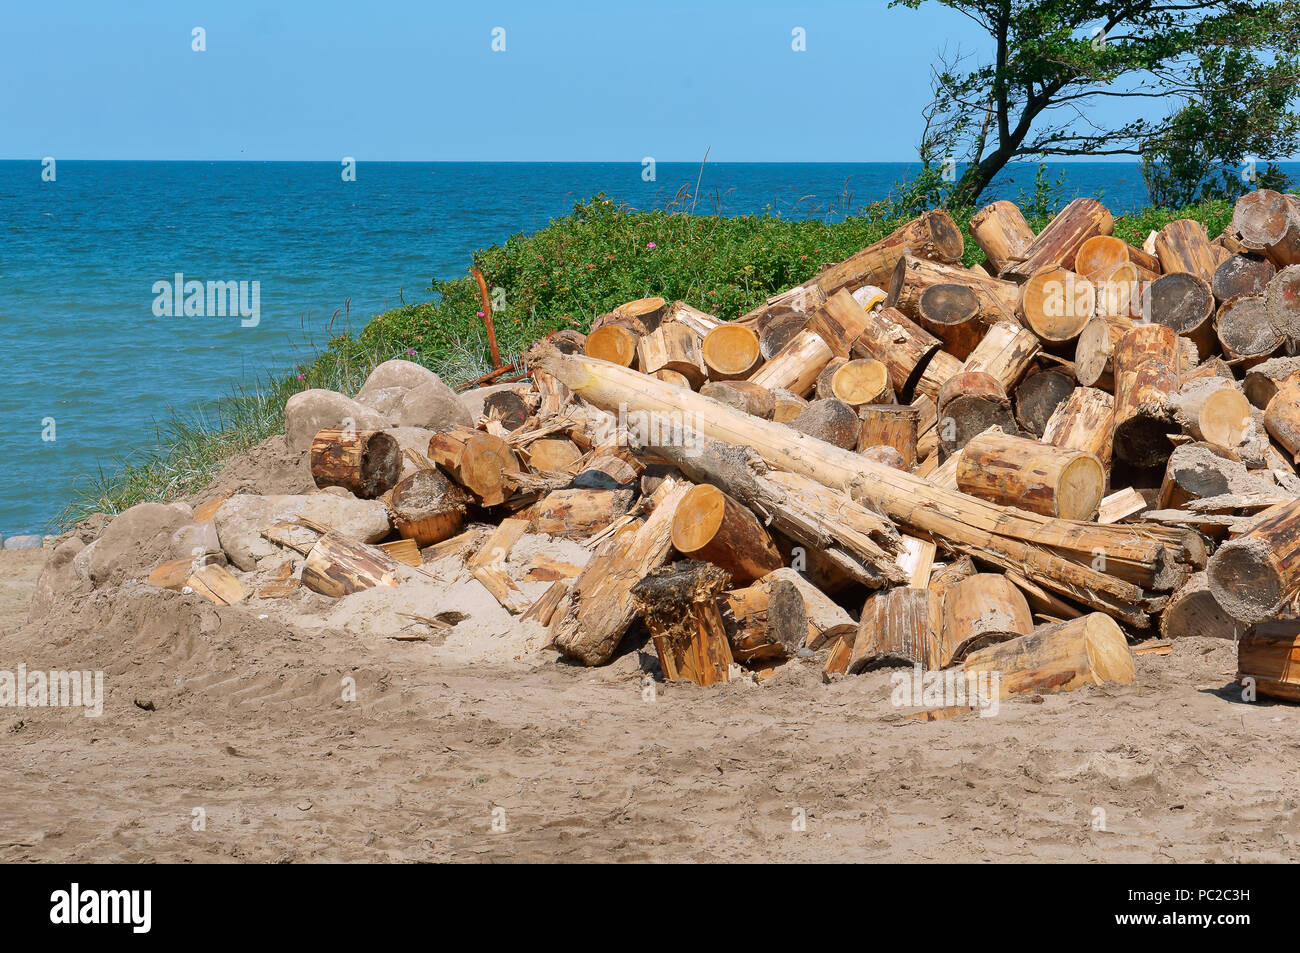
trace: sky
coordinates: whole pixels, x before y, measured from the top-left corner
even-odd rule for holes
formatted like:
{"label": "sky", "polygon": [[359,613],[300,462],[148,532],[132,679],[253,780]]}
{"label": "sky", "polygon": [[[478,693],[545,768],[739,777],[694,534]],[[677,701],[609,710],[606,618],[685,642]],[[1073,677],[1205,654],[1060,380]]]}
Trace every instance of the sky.
{"label": "sky", "polygon": [[[936,50],[981,49],[978,29],[959,14],[929,2],[919,10],[889,8],[885,0],[833,3],[752,0],[450,3],[439,0],[263,0],[15,3],[7,3],[0,29],[0,158],[238,160],[477,161],[700,161],[708,148],[710,162],[913,161]],[[192,49],[194,28],[202,28],[205,51]],[[806,50],[793,50],[794,30],[803,29]],[[504,51],[493,51],[495,29],[504,29]]]}

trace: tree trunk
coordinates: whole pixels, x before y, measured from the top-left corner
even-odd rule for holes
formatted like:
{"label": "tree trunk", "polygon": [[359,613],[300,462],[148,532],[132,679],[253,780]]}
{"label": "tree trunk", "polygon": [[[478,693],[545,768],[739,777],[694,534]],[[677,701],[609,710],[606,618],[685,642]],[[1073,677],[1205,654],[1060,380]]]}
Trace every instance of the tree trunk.
{"label": "tree trunk", "polygon": [[792,584],[802,599],[806,630],[800,645],[811,650],[817,650],[842,636],[856,632],[857,625],[846,611],[794,569],[783,568],[770,573],[757,583],[756,587],[770,587],[780,581]]}
{"label": "tree trunk", "polygon": [[674,371],[686,378],[692,389],[698,389],[706,377],[700,339],[693,331],[681,323],[668,322],[640,339],[637,345],[637,360],[643,373],[652,374],[660,370]]}
{"label": "tree trunk", "polygon": [[813,282],[829,297],[843,288],[851,291],[864,285],[885,286],[898,260],[904,256],[943,262],[959,262],[965,249],[961,231],[945,211],[935,210],[926,213],[897,229],[888,236],[818,275]]}
{"label": "tree trunk", "polygon": [[979,298],[971,288],[965,285],[944,283],[929,286],[922,291],[918,300],[916,319],[919,325],[939,338],[946,350],[961,361],[967,358],[983,337],[987,329],[982,320],[982,310]]}
{"label": "tree trunk", "polygon": [[1216,267],[1211,283],[1214,298],[1221,304],[1233,298],[1262,296],[1268,283],[1276,273],[1276,268],[1265,256],[1249,253],[1239,253],[1231,256]]}
{"label": "tree trunk", "polygon": [[1067,344],[1075,340],[1096,311],[1096,288],[1087,278],[1061,267],[1048,267],[1035,272],[1021,287],[1020,312],[1024,322],[1041,341],[1049,345]]}
{"label": "tree trunk", "polygon": [[1239,197],[1234,209],[1232,228],[1242,246],[1245,250],[1263,253],[1279,268],[1300,263],[1300,202],[1273,190],[1258,189]]}
{"label": "tree trunk", "polygon": [[1190,635],[1237,640],[1247,628],[1224,611],[1210,591],[1206,571],[1194,573],[1185,584],[1175,591],[1161,616],[1159,630],[1162,639],[1175,639]]}
{"label": "tree trunk", "polygon": [[967,372],[980,371],[987,373],[996,379],[1006,393],[1012,392],[1019,381],[1041,351],[1039,342],[1033,333],[1017,324],[1002,322],[991,327],[984,338],[963,364],[962,370]]}
{"label": "tree trunk", "polygon": [[311,474],[317,487],[340,486],[362,499],[372,499],[382,495],[394,486],[401,477],[402,459],[398,441],[381,429],[367,431],[326,429],[318,432],[312,442],[309,453]]}
{"label": "tree trunk", "polygon": [[1191,219],[1182,219],[1171,222],[1161,229],[1155,241],[1155,247],[1164,274],[1187,273],[1200,278],[1208,284],[1212,280],[1219,263],[1203,225]]}
{"label": "tree trunk", "polygon": [[972,439],[991,428],[999,428],[1011,435],[1017,431],[1009,400],[1002,388],[992,376],[983,372],[963,372],[946,381],[939,393],[937,427],[941,457],[946,459],[965,447]]}
{"label": "tree trunk", "polygon": [[978,297],[985,321],[990,324],[1000,320],[1014,320],[1019,304],[1019,289],[1014,283],[989,276],[982,276],[962,267],[906,256],[900,259],[889,278],[887,304],[913,319],[918,314],[920,298],[926,289],[938,284],[955,284],[967,287]]}
{"label": "tree trunk", "polygon": [[734,381],[712,381],[700,388],[700,394],[762,419],[770,419],[775,411],[775,400],[772,390],[754,382],[738,380]]}
{"label": "tree trunk", "polygon": [[942,610],[940,598],[928,589],[901,586],[872,595],[864,607],[847,672],[854,674],[884,665],[905,665],[922,664],[927,670],[940,668],[939,634]]}
{"label": "tree trunk", "polygon": [[1122,240],[1110,235],[1097,235],[1084,242],[1076,253],[1074,271],[1095,283],[1111,276],[1120,265],[1130,263],[1142,272],[1142,277],[1151,278],[1161,273],[1161,264],[1158,258],[1128,244]]}
{"label": "tree trunk", "polygon": [[1178,337],[1172,329],[1157,323],[1132,327],[1118,341],[1114,348],[1115,406],[1114,456],[1136,467],[1152,467],[1162,465],[1168,458],[1173,446],[1166,435],[1177,429],[1168,400],[1178,391],[1180,359]]}
{"label": "tree trunk", "polygon": [[531,531],[566,538],[585,538],[598,532],[629,511],[632,501],[632,491],[619,489],[563,489],[554,491],[536,503],[531,510]]}
{"label": "tree trunk", "polygon": [[891,383],[889,369],[882,363],[873,359],[848,361],[835,371],[830,384],[831,395],[855,409],[864,405],[893,403],[895,395]]}
{"label": "tree trunk", "polygon": [[1048,516],[1084,520],[1092,519],[1105,489],[1106,473],[1098,459],[1091,455],[991,430],[972,439],[964,447],[956,474],[958,487],[962,492],[999,504],[1017,507]]}
{"label": "tree trunk", "polygon": [[1211,353],[1215,338],[1213,322],[1215,301],[1208,281],[1198,275],[1184,272],[1164,274],[1149,285],[1145,310],[1150,321],[1172,328],[1177,334],[1190,340],[1195,344],[1199,358],[1203,359]]}
{"label": "tree trunk", "polygon": [[1114,367],[1113,360],[1114,348],[1121,337],[1135,325],[1127,318],[1097,317],[1089,321],[1080,334],[1076,347],[1074,367],[1076,378],[1081,385],[1111,391],[1114,387]]}
{"label": "tree trunk", "polygon": [[1108,469],[1111,457],[1114,419],[1114,398],[1104,391],[1088,387],[1078,387],[1055,411],[1045,427],[1042,437],[1044,442],[1066,450],[1074,450],[1093,455]]}
{"label": "tree trunk", "polygon": [[1234,365],[1249,368],[1266,360],[1284,344],[1284,338],[1271,323],[1264,297],[1260,296],[1230,298],[1220,306],[1214,320],[1215,332],[1224,354]]}
{"label": "tree trunk", "polygon": [[582,458],[582,452],[572,440],[562,437],[537,439],[527,446],[528,465],[534,470],[545,473],[567,473]]}
{"label": "tree trunk", "polygon": [[1292,352],[1300,338],[1300,265],[1290,265],[1282,268],[1269,282],[1265,291],[1265,304],[1271,325],[1286,339]]}
{"label": "tree trunk", "polygon": [[1226,380],[1217,376],[1193,380],[1186,384],[1171,398],[1170,405],[1174,412],[1174,418],[1183,431],[1199,441],[1204,441],[1231,451],[1235,450],[1253,429],[1253,420],[1250,404],[1237,388],[1235,380]]}
{"label": "tree trunk", "polygon": [[854,343],[871,322],[871,317],[847,290],[842,289],[828,296],[825,304],[811,313],[808,320],[807,328],[818,335],[828,345],[835,356],[847,358]]}
{"label": "tree trunk", "polygon": [[1049,368],[1029,373],[1016,388],[1014,394],[1015,418],[1021,429],[1038,437],[1042,436],[1049,421],[1060,405],[1066,401],[1075,390],[1075,379],[1069,372],[1058,368]]}
{"label": "tree trunk", "polygon": [[895,394],[906,400],[941,344],[939,340],[894,308],[885,307],[868,312],[869,322],[854,344],[851,355],[856,358],[876,360],[885,365]]}
{"label": "tree trunk", "polygon": [[585,353],[591,357],[608,361],[624,367],[634,367],[636,363],[638,343],[640,338],[635,332],[621,325],[607,324],[593,330],[588,334],[585,344]]}
{"label": "tree trunk", "polygon": [[789,578],[777,577],[774,572],[748,587],[727,592],[721,600],[723,622],[733,658],[741,664],[791,658],[803,647],[809,638],[808,620],[800,590]]}
{"label": "tree trunk", "polygon": [[682,324],[692,330],[701,340],[716,328],[728,324],[720,319],[704,312],[682,301],[675,301],[669,307],[664,320]]}
{"label": "tree trunk", "polygon": [[402,480],[394,489],[389,502],[389,508],[393,524],[402,538],[414,541],[418,547],[422,548],[452,537],[461,531],[467,506],[472,500],[468,493],[450,481],[440,470],[421,469]]}
{"label": "tree trunk", "polygon": [[859,452],[870,447],[887,446],[897,450],[904,468],[911,471],[916,465],[920,410],[910,405],[900,405],[888,404],[863,406],[859,408],[860,424],[856,448]]}
{"label": "tree trunk", "polygon": [[794,429],[812,436],[838,447],[851,450],[856,449],[860,430],[860,421],[853,407],[836,398],[815,400],[788,424]]}
{"label": "tree trunk", "polygon": [[1254,407],[1265,409],[1278,390],[1288,379],[1300,371],[1300,357],[1279,357],[1270,359],[1252,367],[1245,377],[1243,383],[1243,391]]}
{"label": "tree trunk", "polygon": [[967,673],[1000,673],[999,698],[1020,694],[1043,694],[1074,690],[1083,686],[1111,683],[1131,684],[1135,677],[1135,662],[1122,631],[1114,621],[1100,613],[1092,613],[1068,621],[1040,628],[1030,635],[986,647],[969,655],[963,666]]}
{"label": "tree trunk", "polygon": [[1264,422],[1267,432],[1292,456],[1294,461],[1300,462],[1300,376],[1290,376],[1277,389],[1274,395],[1269,401],[1264,412]]}
{"label": "tree trunk", "polygon": [[1300,620],[1290,618],[1262,622],[1249,628],[1241,637],[1238,643],[1237,677],[1244,685],[1246,678],[1252,679],[1254,688],[1259,695],[1295,702],[1300,701],[1300,672],[1295,661],[1300,655]]}
{"label": "tree trunk", "polygon": [[999,274],[1025,258],[1035,237],[1033,231],[1024,218],[1018,206],[1007,200],[998,200],[980,209],[969,223],[970,234],[985,254],[994,274]]}

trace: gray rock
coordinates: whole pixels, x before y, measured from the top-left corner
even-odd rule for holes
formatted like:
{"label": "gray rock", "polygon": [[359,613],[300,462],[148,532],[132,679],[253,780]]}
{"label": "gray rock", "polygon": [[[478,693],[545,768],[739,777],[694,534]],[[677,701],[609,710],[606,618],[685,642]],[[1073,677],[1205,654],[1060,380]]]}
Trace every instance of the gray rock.
{"label": "gray rock", "polygon": [[414,463],[406,456],[405,451],[411,449],[426,457],[428,456],[430,439],[436,431],[419,427],[393,427],[387,429],[386,433],[396,439],[402,452],[402,478],[408,476],[417,469]]}
{"label": "gray rock", "polygon": [[291,396],[285,405],[285,442],[291,450],[300,451],[309,448],[316,434],[322,429],[351,427],[357,430],[384,429],[390,425],[389,419],[366,406],[336,392],[322,389],[310,389]]}
{"label": "gray rock", "polygon": [[402,387],[389,387],[358,396],[357,401],[378,413],[390,418],[396,411],[409,389]]}
{"label": "gray rock", "polygon": [[130,508],[113,519],[95,544],[89,567],[91,581],[97,587],[121,584],[125,579],[147,575],[160,561],[170,557],[171,537],[182,527],[192,522],[192,509],[184,504],[143,503]]}
{"label": "gray rock", "polygon": [[436,378],[407,391],[393,416],[393,423],[400,427],[415,427],[439,430],[454,426],[473,426],[473,418],[456,393]]}
{"label": "gray rock", "polygon": [[371,401],[377,392],[395,388],[410,390],[420,386],[432,380],[440,380],[436,374],[418,363],[400,359],[394,359],[379,364],[371,372],[357,395],[357,401],[371,406]]}
{"label": "gray rock", "polygon": [[169,559],[178,559],[211,554],[221,553],[222,551],[214,523],[210,522],[191,523],[180,528],[172,535]]}
{"label": "gray rock", "polygon": [[3,544],[3,550],[21,550],[38,549],[42,547],[44,538],[40,535],[19,535],[10,537],[4,539]]}
{"label": "gray rock", "polygon": [[[261,537],[261,531],[278,522],[288,522],[301,516],[329,527],[348,537],[365,542],[379,542],[391,531],[386,505],[381,500],[360,500],[331,493],[317,493],[307,496],[296,495],[267,497],[241,494],[233,496],[222,504],[213,520],[222,549],[233,564],[242,571],[256,571],[261,560],[283,557],[289,551]],[[296,543],[309,545],[317,537],[316,533],[303,530],[293,534]]]}

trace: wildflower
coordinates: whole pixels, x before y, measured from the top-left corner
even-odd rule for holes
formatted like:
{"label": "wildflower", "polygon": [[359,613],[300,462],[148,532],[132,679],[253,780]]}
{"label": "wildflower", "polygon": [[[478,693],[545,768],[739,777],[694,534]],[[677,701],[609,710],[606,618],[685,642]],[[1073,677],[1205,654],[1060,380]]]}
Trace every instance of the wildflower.
{"label": "wildflower", "polygon": [[416,355],[415,354],[416,352],[414,348],[410,348],[412,349],[408,349],[408,356]]}
{"label": "wildflower", "polygon": [[477,315],[480,319],[485,317],[485,313],[483,311],[479,311],[478,310]]}
{"label": "wildflower", "polygon": [[650,242],[645,246],[649,249],[653,249],[657,247],[656,243],[652,242]]}
{"label": "wildflower", "polygon": [[299,380],[303,380],[305,375],[301,373],[301,372],[297,374],[297,379]]}

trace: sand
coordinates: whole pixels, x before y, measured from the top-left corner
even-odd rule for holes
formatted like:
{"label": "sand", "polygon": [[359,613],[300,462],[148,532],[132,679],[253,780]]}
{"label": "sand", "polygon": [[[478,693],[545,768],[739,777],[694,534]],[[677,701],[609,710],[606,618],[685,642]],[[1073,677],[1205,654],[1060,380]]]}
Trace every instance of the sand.
{"label": "sand", "polygon": [[590,670],[566,664],[514,625],[505,632],[418,642],[396,641],[356,627],[321,625],[306,593],[303,608],[314,624],[285,626],[253,603],[218,609],[193,596],[136,586],[62,606],[42,625],[21,625],[24,590],[30,590],[39,554],[5,553],[0,667],[97,668],[107,673],[104,715],[94,719],[68,709],[0,709],[0,751],[7,769],[0,795],[0,861],[815,861],[1282,861],[1294,858],[1300,833],[1294,752],[1300,713],[1293,705],[1243,703],[1231,678],[1236,654],[1232,643],[1193,637],[1179,640],[1170,656],[1140,656],[1136,684],[1006,702],[993,719],[971,714],[929,723],[911,721],[890,704],[889,674],[878,672],[823,685],[818,663],[793,664],[764,685],[742,682],[708,688],[655,682],[655,699],[647,701],[641,685],[654,657],[629,644],[610,666]]}

